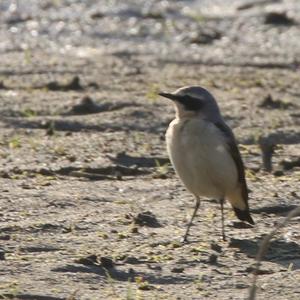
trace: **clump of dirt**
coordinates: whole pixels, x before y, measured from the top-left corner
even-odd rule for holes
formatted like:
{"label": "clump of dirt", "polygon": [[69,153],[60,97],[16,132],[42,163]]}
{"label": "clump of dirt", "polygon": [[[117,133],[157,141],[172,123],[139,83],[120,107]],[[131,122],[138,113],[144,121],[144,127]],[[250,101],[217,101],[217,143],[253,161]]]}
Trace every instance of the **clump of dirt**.
{"label": "clump of dirt", "polygon": [[85,96],[85,97],[81,99],[79,103],[74,105],[71,109],[70,113],[79,114],[88,114],[97,113],[103,110],[103,108],[102,108],[93,101],[89,96]]}
{"label": "clump of dirt", "polygon": [[113,103],[109,101],[98,104],[90,97],[86,96],[81,99],[80,99],[79,103],[74,104],[67,112],[63,113],[63,115],[80,115],[93,114],[110,111],[117,110],[127,107],[139,106],[137,104],[131,103]]}
{"label": "clump of dirt", "polygon": [[90,255],[86,257],[83,257],[76,260],[74,261],[77,263],[85,265],[99,265],[99,263],[98,256],[94,254]]}
{"label": "clump of dirt", "polygon": [[2,80],[1,82],[0,80],[0,89],[3,90],[7,89],[7,88]]}
{"label": "clump of dirt", "polygon": [[259,107],[263,108],[272,109],[289,109],[295,107],[295,106],[293,103],[285,102],[281,100],[274,100],[272,96],[269,93],[259,105]]}
{"label": "clump of dirt", "polygon": [[39,86],[40,89],[45,88],[50,91],[80,91],[84,90],[84,87],[81,85],[79,76],[74,76],[70,81],[65,83],[61,83],[56,81],[52,81],[43,86]]}
{"label": "clump of dirt", "polygon": [[210,44],[217,40],[221,39],[222,35],[220,32],[212,29],[208,29],[204,30],[201,30],[195,33],[191,34],[189,41],[192,44]]}
{"label": "clump of dirt", "polygon": [[291,18],[288,16],[286,12],[270,12],[265,15],[264,23],[267,24],[277,25],[290,26],[295,24],[295,21]]}
{"label": "clump of dirt", "polygon": [[281,167],[282,166],[284,170],[292,170],[294,168],[300,167],[300,157],[298,157],[293,159],[287,160],[282,160],[280,163]]}
{"label": "clump of dirt", "polygon": [[75,262],[81,264],[89,266],[97,266],[102,267],[106,269],[110,269],[114,267],[114,263],[112,259],[108,257],[102,256],[98,257],[100,256],[93,254],[86,257],[83,257],[79,259],[75,260]]}
{"label": "clump of dirt", "polygon": [[3,260],[5,260],[5,251],[2,249],[0,249],[0,261]]}
{"label": "clump of dirt", "polygon": [[89,16],[91,17],[89,18],[96,19],[100,19],[105,17],[105,13],[102,12],[98,10],[94,10],[96,11],[91,12]]}
{"label": "clump of dirt", "polygon": [[139,213],[135,218],[134,216],[134,223],[141,226],[154,227],[161,227],[161,225],[158,221],[156,217],[153,213],[149,211]]}
{"label": "clump of dirt", "polygon": [[268,172],[271,172],[273,168],[272,163],[272,158],[276,148],[276,144],[275,144],[273,139],[272,139],[267,136],[268,137],[260,137],[258,142],[260,149],[262,153],[262,159],[263,169]]}

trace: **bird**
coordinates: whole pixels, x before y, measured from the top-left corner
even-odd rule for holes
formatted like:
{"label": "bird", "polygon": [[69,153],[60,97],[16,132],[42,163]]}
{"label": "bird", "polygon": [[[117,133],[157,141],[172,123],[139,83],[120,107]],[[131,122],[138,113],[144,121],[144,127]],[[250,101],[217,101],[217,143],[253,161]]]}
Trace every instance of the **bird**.
{"label": "bird", "polygon": [[204,88],[199,86],[188,86],[177,89],[174,93],[158,92],[159,95],[173,101],[175,105],[175,119],[170,123],[165,135],[168,155],[177,175],[190,193],[194,195],[195,199],[195,207],[183,237],[183,242],[187,242],[190,228],[200,206],[200,197],[205,197],[212,198],[220,202],[221,210],[222,240],[226,240],[224,224],[224,203],[225,199],[229,201],[238,219],[254,225],[254,222],[250,214],[248,200],[248,190],[245,175],[245,168],[233,133],[229,126],[225,123],[216,100],[210,92]]}

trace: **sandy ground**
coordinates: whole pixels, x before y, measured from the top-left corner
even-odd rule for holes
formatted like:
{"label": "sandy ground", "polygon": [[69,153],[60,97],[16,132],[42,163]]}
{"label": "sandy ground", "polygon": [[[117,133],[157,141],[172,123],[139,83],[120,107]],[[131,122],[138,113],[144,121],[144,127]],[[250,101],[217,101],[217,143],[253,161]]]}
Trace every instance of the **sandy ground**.
{"label": "sandy ground", "polygon": [[[299,182],[300,178],[299,146],[300,112],[299,61],[300,47],[299,4],[295,1],[264,1],[259,3],[244,1],[138,1],[53,1],[21,1],[0,1],[1,66],[0,76],[0,299],[246,299],[252,278],[256,252],[263,237],[294,208],[300,204]],[[156,97],[159,90],[172,91],[180,86],[194,84],[204,86],[215,95],[227,122],[234,130],[244,159],[250,194],[250,204],[255,226],[244,226],[236,220],[230,207],[226,205],[226,243],[221,240],[219,203],[210,199],[203,199],[199,214],[191,230],[190,244],[179,242],[193,208],[193,197],[185,190],[170,166],[165,149],[164,133],[174,113],[172,105],[166,100]],[[300,266],[299,215],[285,227],[271,243],[259,273],[257,299],[300,299]],[[276,144],[271,173],[262,169],[262,153],[257,143],[262,139]]]}

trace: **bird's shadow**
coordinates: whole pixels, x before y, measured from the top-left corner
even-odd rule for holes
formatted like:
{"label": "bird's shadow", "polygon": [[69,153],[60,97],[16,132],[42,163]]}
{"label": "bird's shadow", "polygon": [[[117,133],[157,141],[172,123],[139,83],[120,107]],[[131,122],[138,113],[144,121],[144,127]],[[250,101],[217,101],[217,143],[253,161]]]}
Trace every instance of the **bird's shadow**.
{"label": "bird's shadow", "polygon": [[260,207],[251,209],[251,213],[255,214],[259,214],[263,213],[268,214],[274,214],[282,216],[286,216],[289,212],[298,207],[296,206],[298,205],[292,205],[278,204],[280,205],[275,205]]}
{"label": "bird's shadow", "polygon": [[[293,270],[300,269],[300,245],[294,242],[290,242],[280,239],[282,240],[275,240],[271,241],[264,257],[263,256],[263,261],[267,261],[276,263],[281,265],[285,267],[289,267],[293,263]],[[229,243],[229,247],[238,248],[241,252],[245,253],[248,257],[255,258],[258,252],[259,248],[261,244],[261,240],[257,240],[239,239],[232,238]]]}

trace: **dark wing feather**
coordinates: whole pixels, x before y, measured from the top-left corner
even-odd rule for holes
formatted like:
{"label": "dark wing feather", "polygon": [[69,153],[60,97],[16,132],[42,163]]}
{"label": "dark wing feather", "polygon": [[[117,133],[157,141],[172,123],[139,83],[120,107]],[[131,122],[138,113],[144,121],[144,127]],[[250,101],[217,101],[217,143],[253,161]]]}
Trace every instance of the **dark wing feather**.
{"label": "dark wing feather", "polygon": [[234,135],[229,127],[223,122],[220,121],[213,124],[226,136],[226,140],[230,151],[230,153],[236,165],[237,170],[238,174],[238,180],[240,184],[242,196],[243,201],[244,201],[246,206],[246,210],[243,211],[237,208],[233,207],[236,215],[240,219],[244,221],[246,221],[252,224],[254,224],[254,222],[249,212],[248,197],[248,192],[247,185],[245,177],[245,170],[243,162],[241,157],[240,152],[236,143]]}

